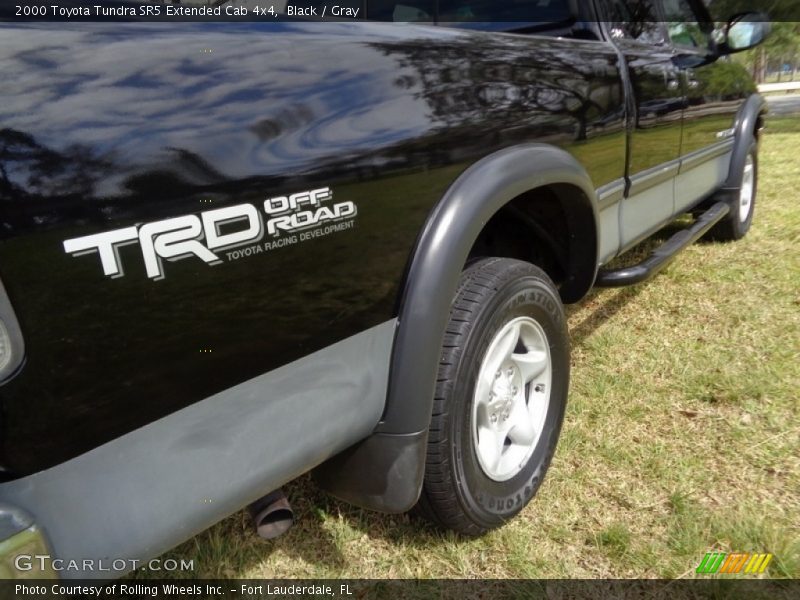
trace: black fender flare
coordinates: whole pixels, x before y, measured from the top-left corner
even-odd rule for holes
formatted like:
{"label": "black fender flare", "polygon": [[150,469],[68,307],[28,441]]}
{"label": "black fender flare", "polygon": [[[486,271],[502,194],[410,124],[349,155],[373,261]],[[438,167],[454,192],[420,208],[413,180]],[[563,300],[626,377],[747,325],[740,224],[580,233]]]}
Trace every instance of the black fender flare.
{"label": "black fender flare", "polygon": [[487,156],[467,169],[452,185],[428,217],[412,253],[399,301],[398,322],[392,353],[386,404],[383,417],[372,435],[315,469],[315,478],[321,487],[341,499],[368,509],[394,513],[405,512],[414,506],[421,492],[425,469],[428,431],[442,343],[451,305],[464,264],[473,245],[485,225],[498,210],[519,195],[544,186],[559,189],[559,200],[571,203],[571,214],[581,215],[575,228],[584,234],[585,251],[583,275],[564,282],[560,291],[574,302],[590,290],[596,277],[599,239],[596,191],[586,170],[568,152],[547,144],[526,144],[506,149]]}
{"label": "black fender flare", "polygon": [[735,139],[728,176],[722,188],[724,193],[738,193],[741,186],[744,167],[748,152],[752,144],[756,139],[755,135],[758,119],[768,111],[765,98],[757,93],[753,93],[740,108],[736,116],[734,128]]}
{"label": "black fender flare", "polygon": [[499,209],[523,193],[548,185],[568,185],[581,191],[576,201],[583,203],[593,217],[593,256],[589,257],[593,270],[589,281],[567,282],[563,285],[581,287],[578,298],[590,289],[596,276],[598,245],[596,192],[587,171],[567,152],[551,145],[534,143],[517,146],[489,155],[466,170],[454,183],[433,210],[418,240],[410,263],[400,304],[398,326],[393,349],[387,401],[383,419],[376,431],[391,433],[408,433],[426,430],[429,422],[441,347],[452,301],[469,252],[484,226]]}

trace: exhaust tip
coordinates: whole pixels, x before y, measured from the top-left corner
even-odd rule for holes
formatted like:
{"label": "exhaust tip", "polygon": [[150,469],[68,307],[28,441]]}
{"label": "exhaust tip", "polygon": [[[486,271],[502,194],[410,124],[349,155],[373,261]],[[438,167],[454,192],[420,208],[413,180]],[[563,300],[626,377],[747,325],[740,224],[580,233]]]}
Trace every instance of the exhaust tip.
{"label": "exhaust tip", "polygon": [[293,511],[288,500],[282,490],[277,490],[252,503],[249,507],[249,511],[253,519],[257,534],[264,539],[274,539],[284,534],[294,523]]}

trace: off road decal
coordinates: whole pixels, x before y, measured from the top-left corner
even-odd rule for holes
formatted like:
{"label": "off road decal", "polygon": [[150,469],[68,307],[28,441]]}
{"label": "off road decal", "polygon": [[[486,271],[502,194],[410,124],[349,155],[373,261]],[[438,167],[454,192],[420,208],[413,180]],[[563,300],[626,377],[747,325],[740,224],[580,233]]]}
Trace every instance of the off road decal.
{"label": "off road decal", "polygon": [[242,204],[203,212],[198,215],[187,215],[66,240],[63,244],[65,252],[77,256],[98,253],[104,274],[112,279],[124,276],[124,269],[119,254],[119,248],[126,245],[139,244],[147,275],[151,280],[159,280],[165,277],[163,260],[175,261],[194,256],[211,265],[269,251],[352,228],[357,214],[357,206],[350,201],[333,204],[333,192],[328,187],[267,199],[260,208],[252,204]]}

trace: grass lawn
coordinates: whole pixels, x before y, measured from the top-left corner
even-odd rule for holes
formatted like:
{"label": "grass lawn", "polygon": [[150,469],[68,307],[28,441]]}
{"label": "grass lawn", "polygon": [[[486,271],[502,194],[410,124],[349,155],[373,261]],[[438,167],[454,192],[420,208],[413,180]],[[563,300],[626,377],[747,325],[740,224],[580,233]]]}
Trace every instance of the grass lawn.
{"label": "grass lawn", "polygon": [[754,225],[749,235],[737,244],[701,243],[691,247],[654,280],[638,287],[593,292],[583,303],[568,310],[573,346],[573,376],[569,408],[554,463],[537,497],[514,522],[478,540],[469,540],[435,530],[415,518],[369,513],[335,501],[318,490],[307,477],[285,487],[299,521],[284,537],[269,543],[256,537],[246,513],[236,514],[171,552],[169,556],[195,560],[195,577],[293,578],[298,577],[468,577],[495,578],[695,577],[694,569],[707,551],[772,552],[775,556],[766,574],[773,577],[800,577],[800,422],[798,404],[800,385],[800,160],[800,119],[772,120],[761,150],[761,181]]}

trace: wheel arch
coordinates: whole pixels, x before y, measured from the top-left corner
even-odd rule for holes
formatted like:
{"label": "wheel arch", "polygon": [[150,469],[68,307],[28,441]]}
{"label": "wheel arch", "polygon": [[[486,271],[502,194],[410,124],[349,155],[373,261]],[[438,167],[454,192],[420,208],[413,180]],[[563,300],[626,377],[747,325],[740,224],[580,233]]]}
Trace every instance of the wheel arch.
{"label": "wheel arch", "polygon": [[393,349],[386,409],[378,431],[399,433],[422,430],[427,427],[440,349],[451,303],[460,275],[474,245],[484,228],[501,209],[517,199],[527,197],[535,201],[536,190],[546,189],[555,194],[564,209],[571,225],[569,239],[571,251],[568,261],[569,271],[560,288],[562,299],[572,302],[581,298],[593,285],[597,267],[598,243],[596,194],[588,173],[568,152],[547,144],[526,144],[492,154],[470,167],[457,179],[432,212],[418,240],[411,258],[398,309],[398,328]]}
{"label": "wheel arch", "polygon": [[721,191],[728,193],[738,193],[742,183],[742,176],[746,159],[753,141],[758,142],[765,117],[768,111],[766,100],[758,93],[751,94],[740,108],[736,117],[734,129],[735,133],[735,141],[728,176]]}
{"label": "wheel arch", "polygon": [[496,152],[475,163],[460,175],[433,209],[420,234],[410,258],[397,306],[398,321],[392,352],[387,397],[383,417],[371,436],[328,462],[315,472],[318,483],[329,492],[347,501],[366,508],[388,512],[403,512],[415,505],[421,490],[424,473],[428,431],[441,348],[450,308],[461,273],[482,231],[502,208],[519,199],[536,204],[536,191],[547,189],[550,197],[557,197],[569,226],[569,266],[560,290],[563,300],[576,301],[590,289],[596,276],[599,238],[596,192],[585,169],[566,151],[547,144],[526,144]]}
{"label": "wheel arch", "polygon": [[433,209],[420,234],[411,255],[397,306],[398,321],[392,352],[386,404],[382,419],[371,436],[330,460],[314,472],[320,487],[347,501],[366,508],[388,512],[405,512],[415,504],[421,491],[425,465],[427,439],[440,352],[450,308],[462,270],[483,229],[501,209],[517,199],[536,204],[536,191],[545,189],[557,198],[569,224],[569,268],[559,291],[565,300],[576,301],[590,289],[596,276],[599,237],[596,192],[585,169],[566,151],[547,144],[526,144],[496,152],[475,163],[460,175]]}

